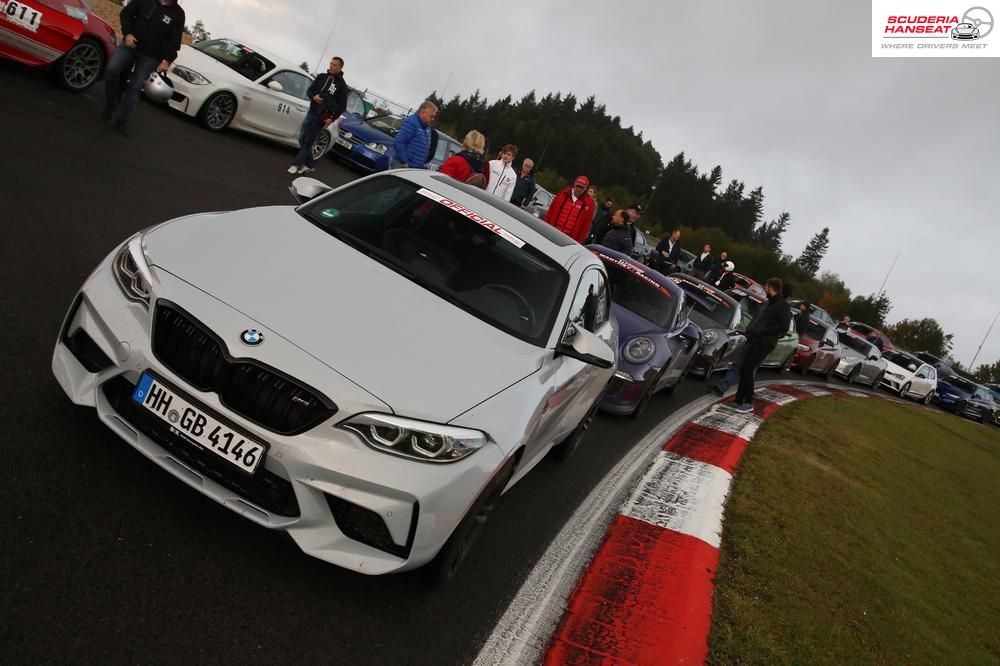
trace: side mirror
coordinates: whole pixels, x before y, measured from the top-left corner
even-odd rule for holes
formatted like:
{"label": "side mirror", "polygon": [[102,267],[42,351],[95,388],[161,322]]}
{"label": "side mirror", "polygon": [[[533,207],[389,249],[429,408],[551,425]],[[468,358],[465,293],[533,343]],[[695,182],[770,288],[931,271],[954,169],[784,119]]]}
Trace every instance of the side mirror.
{"label": "side mirror", "polygon": [[283,92],[284,88],[278,81],[272,80],[267,83],[267,87],[272,90],[276,92]]}
{"label": "side mirror", "polygon": [[294,201],[299,204],[303,204],[333,189],[329,186],[316,179],[307,177],[297,177],[289,186],[289,191]]}
{"label": "side mirror", "polygon": [[868,358],[868,360],[876,361],[880,358],[878,356],[874,355],[870,355]]}
{"label": "side mirror", "polygon": [[615,366],[615,355],[613,350],[595,334],[571,323],[568,327],[563,340],[557,348],[557,352],[563,355],[600,368],[611,368]]}

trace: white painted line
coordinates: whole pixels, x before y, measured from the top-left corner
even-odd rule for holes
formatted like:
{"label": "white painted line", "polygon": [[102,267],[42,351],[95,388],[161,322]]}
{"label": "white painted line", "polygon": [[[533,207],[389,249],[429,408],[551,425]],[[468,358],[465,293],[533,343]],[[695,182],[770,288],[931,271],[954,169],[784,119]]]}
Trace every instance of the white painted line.
{"label": "white painted line", "polygon": [[566,602],[605,536],[608,526],[622,505],[636,478],[658,456],[662,446],[673,433],[718,399],[714,396],[705,396],[692,402],[663,421],[633,447],[595,487],[556,536],[525,581],[498,622],[473,663],[477,666],[497,665],[510,666],[539,663],[544,656],[549,641],[562,618]]}
{"label": "white painted line", "polygon": [[746,440],[750,440],[762,423],[762,419],[751,412],[741,413],[720,405],[716,405],[693,421],[695,424],[725,432],[742,438]]}
{"label": "white painted line", "polygon": [[654,525],[698,538],[716,548],[720,548],[724,505],[729,493],[732,477],[728,472],[712,464],[694,460],[671,452],[661,451],[655,463],[646,473],[622,510],[622,514]]}
{"label": "white painted line", "polygon": [[793,388],[797,389],[815,396],[828,396],[833,394],[829,391],[814,385],[801,383],[802,384],[794,384]]}
{"label": "white painted line", "polygon": [[757,389],[754,394],[754,398],[781,405],[786,405],[797,400],[797,398],[789,394],[764,388],[765,389]]}

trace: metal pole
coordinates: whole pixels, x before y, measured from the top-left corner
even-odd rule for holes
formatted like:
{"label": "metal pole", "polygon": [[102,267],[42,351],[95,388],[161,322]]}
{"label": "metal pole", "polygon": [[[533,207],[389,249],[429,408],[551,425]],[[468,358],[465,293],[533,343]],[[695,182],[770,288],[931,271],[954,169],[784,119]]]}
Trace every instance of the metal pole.
{"label": "metal pole", "polygon": [[981,350],[989,336],[1000,315],[1000,311],[999,309],[987,332],[979,346],[972,360],[968,369],[970,374],[975,372],[975,363]]}
{"label": "metal pole", "polygon": [[878,296],[881,296],[884,292],[884,288],[891,273],[900,255],[901,251],[902,250],[898,250],[896,255],[891,264],[884,280],[882,284],[878,293]]}
{"label": "metal pole", "polygon": [[442,102],[446,102],[447,100],[445,96],[448,87],[453,76],[453,72],[450,72],[447,80],[441,93],[440,98]]}
{"label": "metal pole", "polygon": [[[319,56],[315,70],[314,75],[318,76],[319,74],[327,71],[328,70],[322,69],[323,59],[330,44],[336,27],[336,22],[332,21],[331,28],[325,45]],[[334,17],[336,14],[336,8],[334,8]]]}

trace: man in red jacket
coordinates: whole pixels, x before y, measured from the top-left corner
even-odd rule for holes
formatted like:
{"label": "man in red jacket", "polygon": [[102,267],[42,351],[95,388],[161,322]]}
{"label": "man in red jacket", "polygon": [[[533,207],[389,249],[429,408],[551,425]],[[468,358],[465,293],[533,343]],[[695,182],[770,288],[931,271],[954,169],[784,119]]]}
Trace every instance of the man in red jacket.
{"label": "man in red jacket", "polygon": [[596,206],[594,201],[587,193],[589,179],[584,176],[578,176],[572,187],[567,187],[557,195],[547,211],[545,219],[550,224],[582,244],[587,237],[593,219]]}

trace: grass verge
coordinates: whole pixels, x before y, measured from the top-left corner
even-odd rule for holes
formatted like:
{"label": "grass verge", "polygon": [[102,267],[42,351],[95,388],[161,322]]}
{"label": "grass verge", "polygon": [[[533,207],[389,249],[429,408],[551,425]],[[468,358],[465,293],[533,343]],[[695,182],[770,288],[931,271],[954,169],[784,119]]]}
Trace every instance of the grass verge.
{"label": "grass verge", "polygon": [[827,663],[1000,664],[1000,431],[929,410],[872,399],[838,397],[800,401],[780,409],[758,432],[737,471],[727,505],[709,645],[710,663],[780,664]]}

